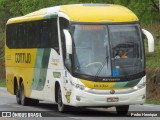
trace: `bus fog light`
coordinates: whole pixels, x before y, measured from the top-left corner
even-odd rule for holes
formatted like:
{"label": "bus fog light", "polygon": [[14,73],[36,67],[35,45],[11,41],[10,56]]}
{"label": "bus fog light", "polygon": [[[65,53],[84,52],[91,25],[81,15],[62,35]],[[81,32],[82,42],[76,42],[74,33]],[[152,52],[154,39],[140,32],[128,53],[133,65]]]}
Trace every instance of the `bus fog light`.
{"label": "bus fog light", "polygon": [[79,89],[80,87],[80,90],[84,90],[86,88],[84,86],[80,85]]}
{"label": "bus fog light", "polygon": [[79,101],[81,100],[80,96],[76,96],[76,100]]}
{"label": "bus fog light", "polygon": [[143,94],[142,99],[145,99],[147,97],[144,95]]}
{"label": "bus fog light", "polygon": [[74,87],[79,88],[80,87],[79,84],[75,84],[77,85]]}

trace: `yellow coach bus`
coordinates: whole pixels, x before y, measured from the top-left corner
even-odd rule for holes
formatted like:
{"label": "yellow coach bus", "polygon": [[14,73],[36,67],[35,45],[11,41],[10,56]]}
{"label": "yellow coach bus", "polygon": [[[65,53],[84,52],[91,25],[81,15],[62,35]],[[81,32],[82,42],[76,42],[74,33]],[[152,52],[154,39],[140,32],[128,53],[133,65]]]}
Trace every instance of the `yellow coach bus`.
{"label": "yellow coach bus", "polygon": [[9,19],[6,26],[6,38],[5,53],[6,77],[7,89],[11,94],[16,95],[17,104],[27,105],[31,103],[35,104],[39,103],[39,100],[49,101],[58,104],[58,110],[62,112],[67,110],[67,106],[84,107],[111,107],[115,106],[118,113],[123,114],[127,114],[130,105],[137,104],[142,104],[145,102],[146,94],[146,83],[145,62],[144,41],[145,35],[148,41],[148,48],[149,52],[154,52],[154,39],[150,32],[140,28],[139,21],[135,14],[128,9],[120,5],[102,4],[75,4],[73,5],[65,5],[45,8],[23,16]]}

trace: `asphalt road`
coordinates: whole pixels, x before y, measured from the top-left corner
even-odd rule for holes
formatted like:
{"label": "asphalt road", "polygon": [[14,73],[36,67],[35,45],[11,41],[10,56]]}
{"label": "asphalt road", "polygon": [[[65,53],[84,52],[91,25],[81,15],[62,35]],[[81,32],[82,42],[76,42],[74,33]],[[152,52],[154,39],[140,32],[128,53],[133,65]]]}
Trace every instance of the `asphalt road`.
{"label": "asphalt road", "polygon": [[[157,113],[160,115],[160,105],[151,105],[147,104],[143,105],[134,105],[130,106],[129,113],[128,115],[124,116],[118,116],[116,112],[114,107],[110,108],[82,108],[72,108],[69,112],[65,113],[59,113],[57,110],[57,105],[54,105],[54,104],[42,101],[40,103],[38,106],[22,106],[17,104],[15,96],[12,95],[7,92],[5,88],[0,88],[0,111],[3,111],[1,112],[10,111],[8,112],[12,111],[12,115],[13,115],[13,111],[17,111],[17,113],[23,114],[23,115],[27,113],[28,116],[27,110],[28,111],[30,111],[34,113],[41,113],[43,117],[44,116],[51,116],[53,117],[32,118],[18,117],[6,118],[2,118],[1,116],[0,120],[26,120],[30,119],[35,120],[44,120],[42,119],[49,120],[47,119],[56,120],[104,120],[109,119],[113,120],[117,119],[122,120],[134,119],[149,120],[153,119],[158,120],[160,119],[160,117],[140,117],[140,115],[143,116],[142,113],[145,113],[145,115],[150,113],[154,115]],[[139,117],[131,117],[131,114],[135,116],[139,115],[137,116]],[[2,113],[0,112],[0,113],[1,115]],[[157,111],[159,112],[155,112],[156,111]]]}

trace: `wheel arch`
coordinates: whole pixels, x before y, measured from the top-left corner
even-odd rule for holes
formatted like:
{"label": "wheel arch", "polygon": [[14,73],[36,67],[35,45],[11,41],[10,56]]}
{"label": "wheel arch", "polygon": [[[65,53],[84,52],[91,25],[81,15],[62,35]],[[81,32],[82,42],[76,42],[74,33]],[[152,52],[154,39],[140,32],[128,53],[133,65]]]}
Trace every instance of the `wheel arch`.
{"label": "wheel arch", "polygon": [[14,89],[13,87],[14,91],[14,96],[16,93],[16,89],[17,85],[19,89],[20,87],[20,86],[23,80],[23,78],[21,76],[18,80],[17,76],[14,76]]}
{"label": "wheel arch", "polygon": [[19,87],[23,81],[23,78],[21,76],[19,79]]}
{"label": "wheel arch", "polygon": [[14,95],[16,95],[16,87],[18,86],[19,87],[16,75],[14,78],[14,89],[13,87],[14,91]]}

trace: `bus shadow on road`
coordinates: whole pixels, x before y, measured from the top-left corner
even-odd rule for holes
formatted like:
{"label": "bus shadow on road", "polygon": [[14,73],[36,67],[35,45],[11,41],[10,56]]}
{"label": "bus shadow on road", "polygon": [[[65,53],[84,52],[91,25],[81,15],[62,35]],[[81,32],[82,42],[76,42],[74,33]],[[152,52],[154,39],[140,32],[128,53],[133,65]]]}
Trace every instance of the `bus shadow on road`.
{"label": "bus shadow on road", "polygon": [[59,112],[56,104],[48,103],[41,103],[38,105],[34,107],[38,108],[43,111],[51,113],[55,114],[54,113],[70,117],[76,117],[74,116],[79,117],[129,117],[129,115],[118,115],[116,111],[112,110],[108,110],[104,108],[92,108],[76,107],[68,107],[67,111],[66,111],[63,113],[61,113]]}

